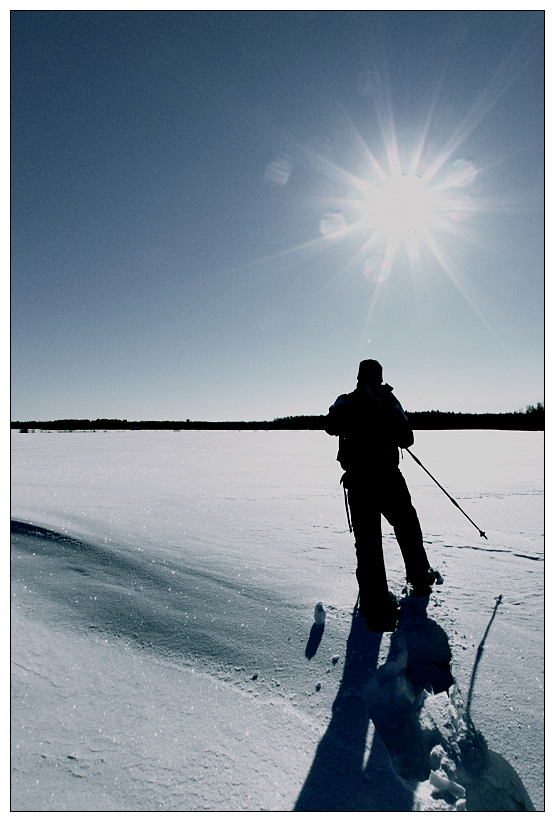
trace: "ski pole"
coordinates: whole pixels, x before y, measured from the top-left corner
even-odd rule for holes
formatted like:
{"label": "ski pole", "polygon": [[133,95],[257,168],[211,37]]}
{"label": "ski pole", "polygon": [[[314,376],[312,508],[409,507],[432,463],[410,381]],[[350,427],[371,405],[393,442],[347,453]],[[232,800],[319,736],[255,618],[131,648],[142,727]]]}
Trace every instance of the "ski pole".
{"label": "ski pole", "polygon": [[419,459],[411,452],[409,448],[404,448],[416,462],[423,469],[450,500],[472,524],[478,531],[481,537],[487,539],[486,533],[479,528],[460,506],[457,502],[441,485],[425,467]]}

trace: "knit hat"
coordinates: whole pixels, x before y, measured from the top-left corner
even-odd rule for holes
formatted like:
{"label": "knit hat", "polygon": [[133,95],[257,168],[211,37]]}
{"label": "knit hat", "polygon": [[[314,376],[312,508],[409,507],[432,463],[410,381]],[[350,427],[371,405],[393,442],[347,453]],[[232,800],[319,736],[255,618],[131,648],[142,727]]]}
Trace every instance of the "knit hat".
{"label": "knit hat", "polygon": [[370,385],[377,385],[382,383],[383,377],[383,370],[381,365],[378,361],[371,359],[360,362],[358,376],[358,382],[365,386]]}

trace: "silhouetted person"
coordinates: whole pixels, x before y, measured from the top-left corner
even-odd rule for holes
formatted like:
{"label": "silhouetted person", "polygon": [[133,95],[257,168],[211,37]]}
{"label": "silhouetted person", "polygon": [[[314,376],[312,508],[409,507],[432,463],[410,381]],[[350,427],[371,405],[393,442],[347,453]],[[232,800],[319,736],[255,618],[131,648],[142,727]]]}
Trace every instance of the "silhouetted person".
{"label": "silhouetted person", "polygon": [[395,630],[399,609],[395,599],[389,594],[382,547],[381,517],[382,513],[393,528],[404,559],[407,579],[414,596],[428,596],[436,575],[431,571],[424,547],[420,525],[405,481],[399,469],[399,448],[409,448],[415,440],[405,412],[392,392],[392,387],[382,382],[382,367],[375,359],[360,362],[357,386],[353,393],[341,395],[330,408],[326,423],[327,434],[339,436],[339,449],[337,458],[345,472],[341,480],[347,491],[347,497],[355,540],[357,563],[356,573],[360,594],[359,610],[366,618],[368,627],[377,632]]}

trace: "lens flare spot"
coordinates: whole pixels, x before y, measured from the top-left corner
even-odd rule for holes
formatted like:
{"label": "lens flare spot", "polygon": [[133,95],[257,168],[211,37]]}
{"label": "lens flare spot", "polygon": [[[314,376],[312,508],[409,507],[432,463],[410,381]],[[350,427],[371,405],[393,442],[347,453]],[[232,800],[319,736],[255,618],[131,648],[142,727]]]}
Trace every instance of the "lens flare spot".
{"label": "lens flare spot", "polygon": [[320,222],[320,231],[323,236],[336,236],[344,233],[347,228],[347,224],[342,213],[337,211],[329,212],[324,214]]}
{"label": "lens flare spot", "polygon": [[264,180],[268,183],[282,187],[286,185],[292,172],[293,165],[290,157],[286,155],[279,155],[266,166],[264,176]]}
{"label": "lens flare spot", "polygon": [[367,260],[364,266],[364,275],[367,280],[374,283],[380,283],[385,281],[389,276],[391,272],[391,263],[389,259],[382,257],[375,256],[368,259]]}
{"label": "lens flare spot", "polygon": [[461,158],[452,164],[449,173],[450,180],[453,185],[464,187],[470,185],[475,181],[477,174],[477,170],[471,162]]}

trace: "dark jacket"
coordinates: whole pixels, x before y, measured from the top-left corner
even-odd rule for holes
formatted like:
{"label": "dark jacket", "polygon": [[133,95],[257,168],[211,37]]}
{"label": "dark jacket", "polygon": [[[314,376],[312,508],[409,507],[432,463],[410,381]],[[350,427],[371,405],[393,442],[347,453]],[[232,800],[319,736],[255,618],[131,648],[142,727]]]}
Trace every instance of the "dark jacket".
{"label": "dark jacket", "polygon": [[326,420],[325,429],[328,434],[339,437],[339,449],[337,458],[345,472],[365,474],[396,468],[399,463],[399,448],[409,448],[415,440],[406,415],[397,399],[392,392],[392,387],[386,384],[373,389],[358,387],[352,393],[341,395],[330,408]]}

